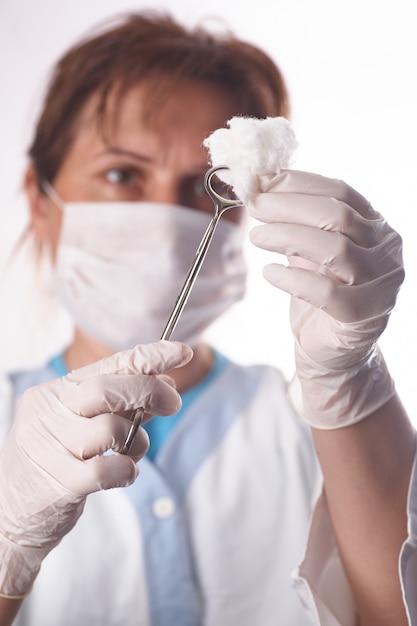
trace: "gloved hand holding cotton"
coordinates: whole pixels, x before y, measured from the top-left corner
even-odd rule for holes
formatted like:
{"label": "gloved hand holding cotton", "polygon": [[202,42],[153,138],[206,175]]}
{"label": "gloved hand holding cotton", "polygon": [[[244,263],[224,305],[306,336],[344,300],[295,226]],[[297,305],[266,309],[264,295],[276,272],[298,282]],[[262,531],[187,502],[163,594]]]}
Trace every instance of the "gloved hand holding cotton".
{"label": "gloved hand holding cotton", "polygon": [[322,429],[340,428],[362,420],[387,402],[394,394],[395,388],[377,343],[386,326],[404,276],[401,238],[363,196],[343,182],[314,174],[287,169],[297,144],[291,127],[284,118],[268,118],[264,120],[249,118],[232,118],[226,128],[216,130],[206,141],[213,165],[231,168],[219,171],[219,176],[232,185],[251,216],[263,223],[251,229],[250,240],[258,247],[287,256],[289,264],[271,263],[264,268],[264,276],[270,283],[291,294],[290,321],[295,343],[296,374],[290,386],[290,396],[300,415],[312,426]]}
{"label": "gloved hand holding cotton", "polygon": [[209,151],[212,166],[225,166],[230,169],[218,171],[218,175],[223,181],[232,186],[236,194],[243,203],[247,202],[250,196],[266,190],[271,181],[282,169],[290,167],[297,144],[295,133],[287,120],[283,117],[259,119],[250,117],[234,117],[226,123],[228,127],[215,130],[203,143]]}

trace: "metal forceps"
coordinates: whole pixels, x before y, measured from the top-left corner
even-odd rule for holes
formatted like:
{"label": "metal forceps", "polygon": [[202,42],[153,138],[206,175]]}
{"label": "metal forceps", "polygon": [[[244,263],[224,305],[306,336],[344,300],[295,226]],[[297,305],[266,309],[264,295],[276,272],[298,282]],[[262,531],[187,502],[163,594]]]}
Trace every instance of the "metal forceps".
{"label": "metal forceps", "polygon": [[[215,230],[221,216],[226,210],[243,206],[242,202],[237,197],[227,198],[217,191],[212,180],[217,179],[216,172],[223,169],[229,169],[225,166],[218,166],[209,168],[204,177],[204,186],[205,190],[212,200],[214,204],[214,212],[211,220],[197,249],[194,260],[188,272],[169,318],[160,338],[162,340],[169,340],[183,311],[206,255],[213,237]],[[131,426],[124,443],[121,454],[127,454],[144,417],[145,407],[139,407],[135,412]]]}

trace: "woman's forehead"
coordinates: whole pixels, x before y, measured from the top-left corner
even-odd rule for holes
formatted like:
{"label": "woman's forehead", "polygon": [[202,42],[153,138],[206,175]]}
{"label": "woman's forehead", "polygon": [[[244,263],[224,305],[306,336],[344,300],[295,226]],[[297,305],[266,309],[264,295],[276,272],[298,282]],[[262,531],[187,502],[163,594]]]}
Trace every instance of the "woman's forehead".
{"label": "woman's forehead", "polygon": [[208,83],[187,81],[175,86],[162,96],[162,91],[155,94],[152,83],[144,81],[123,91],[115,87],[104,100],[99,93],[94,94],[86,104],[80,118],[79,131],[94,124],[102,136],[108,140],[121,132],[125,133],[131,131],[152,132],[166,137],[186,129],[204,137],[215,129],[224,125],[226,121],[236,114],[236,107],[233,97],[226,93],[222,87]]}

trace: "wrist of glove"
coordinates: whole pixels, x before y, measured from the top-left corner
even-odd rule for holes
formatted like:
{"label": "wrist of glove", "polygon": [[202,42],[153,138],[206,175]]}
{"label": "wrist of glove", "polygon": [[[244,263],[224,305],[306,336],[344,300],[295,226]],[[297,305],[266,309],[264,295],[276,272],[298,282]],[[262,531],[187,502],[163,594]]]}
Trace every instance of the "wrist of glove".
{"label": "wrist of glove", "polygon": [[[43,560],[47,555],[73,527],[83,511],[85,498],[61,489],[56,484],[56,494],[53,494],[53,486],[48,478],[47,498],[52,502],[42,510],[36,511],[34,505],[28,506],[28,511],[16,512],[14,504],[20,493],[13,494],[12,507],[7,506],[7,502],[0,506],[1,514],[0,553],[0,595],[15,598],[22,598],[30,592]],[[39,487],[37,478],[33,481],[26,477],[26,482],[29,488],[31,482],[35,482],[35,489]],[[6,498],[10,492],[10,488],[4,490],[1,484],[1,492],[6,492]],[[35,501],[41,499],[42,495],[37,491]],[[10,461],[6,455],[5,461]]]}
{"label": "wrist of glove", "polygon": [[358,363],[338,370],[332,370],[311,359],[296,340],[295,347],[296,374],[290,382],[288,392],[290,400],[297,412],[310,426],[321,429],[334,429],[349,426],[365,418],[386,403],[395,394],[395,386],[378,345],[374,345]]}
{"label": "wrist of glove", "polygon": [[0,595],[10,597],[23,597],[30,591],[44,558],[73,527],[82,513],[87,495],[98,490],[130,485],[135,479],[139,472],[136,462],[146,453],[149,443],[145,429],[139,430],[128,454],[120,454],[131,424],[129,418],[133,410],[141,406],[145,407],[145,421],[153,415],[169,415],[179,410],[182,402],[171,381],[164,373],[189,361],[192,355],[191,349],[183,344],[161,341],[116,354],[111,357],[75,371],[62,378],[30,389],[22,396],[12,428],[0,453]]}

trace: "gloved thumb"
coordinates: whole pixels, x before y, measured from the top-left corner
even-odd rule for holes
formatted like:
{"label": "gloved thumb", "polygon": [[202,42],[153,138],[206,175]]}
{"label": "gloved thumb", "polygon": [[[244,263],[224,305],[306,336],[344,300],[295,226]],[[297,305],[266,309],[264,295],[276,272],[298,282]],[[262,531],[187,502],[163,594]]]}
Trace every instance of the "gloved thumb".
{"label": "gloved thumb", "polygon": [[133,349],[122,351],[99,361],[73,371],[67,375],[68,380],[75,382],[79,382],[91,377],[101,376],[107,374],[161,374],[186,364],[190,361],[193,355],[192,349],[184,343],[162,340],[154,343],[136,345]]}

